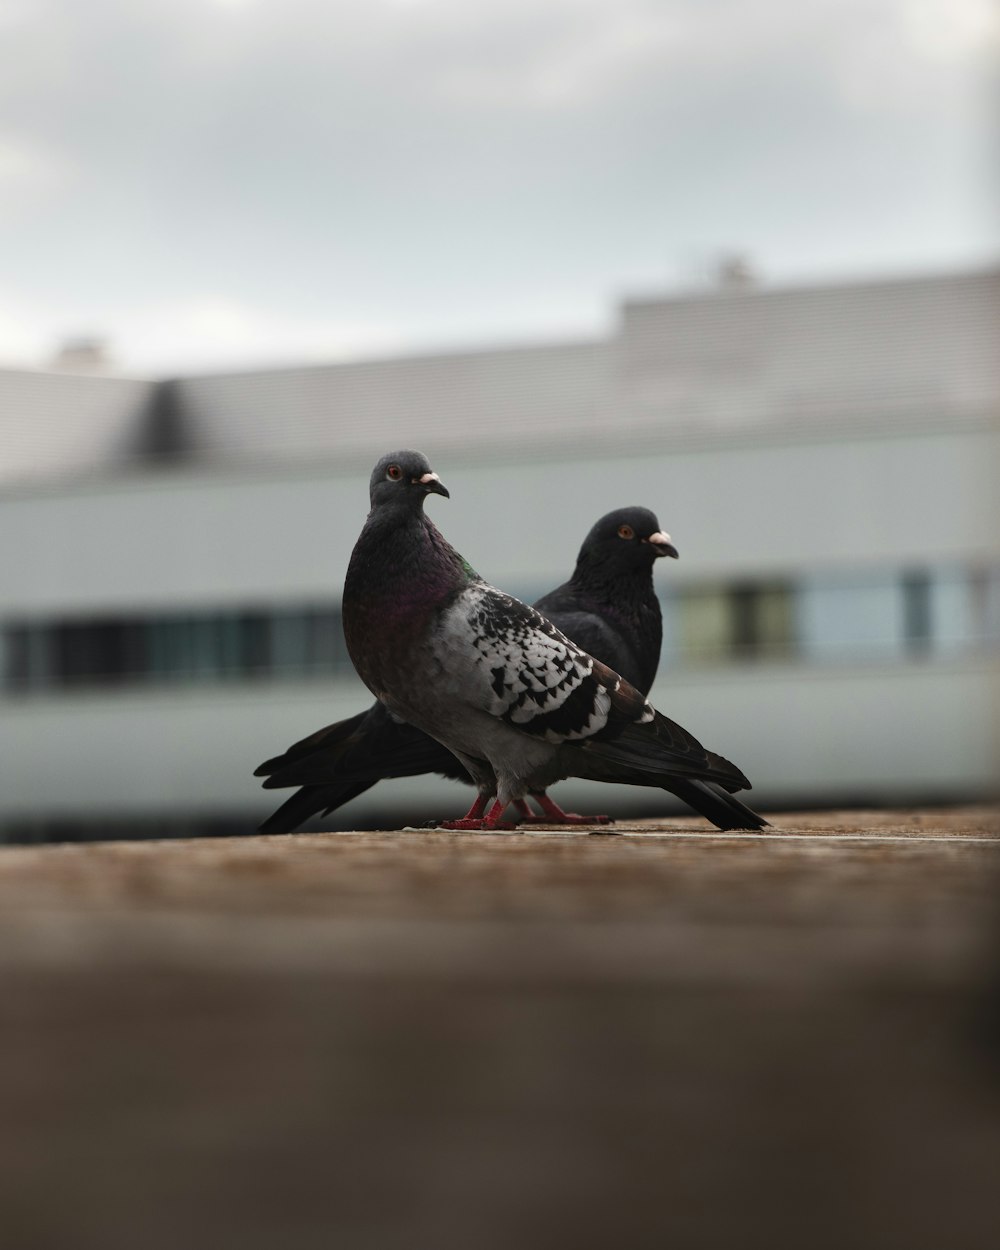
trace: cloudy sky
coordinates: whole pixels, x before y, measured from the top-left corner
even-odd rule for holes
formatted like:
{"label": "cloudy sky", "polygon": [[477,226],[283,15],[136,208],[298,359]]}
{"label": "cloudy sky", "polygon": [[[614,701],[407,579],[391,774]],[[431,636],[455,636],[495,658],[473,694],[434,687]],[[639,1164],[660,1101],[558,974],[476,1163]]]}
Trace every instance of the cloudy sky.
{"label": "cloudy sky", "polygon": [[998,40],[995,0],[66,0],[0,0],[0,364],[43,364],[61,339],[86,334],[105,336],[122,370],[154,374],[602,333],[622,294],[697,285],[721,252],[743,251],[768,283],[967,267],[1000,257],[996,189],[989,164],[990,68]]}

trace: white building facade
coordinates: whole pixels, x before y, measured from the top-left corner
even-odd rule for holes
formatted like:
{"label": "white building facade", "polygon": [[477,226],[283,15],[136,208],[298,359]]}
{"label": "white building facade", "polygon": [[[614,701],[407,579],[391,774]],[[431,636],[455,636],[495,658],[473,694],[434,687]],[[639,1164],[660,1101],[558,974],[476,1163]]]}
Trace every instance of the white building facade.
{"label": "white building facade", "polygon": [[[367,479],[374,459],[396,446],[424,449],[453,494],[428,506],[444,532],[486,578],[530,598],[567,577],[583,535],[602,512],[631,503],[653,508],[680,548],[680,562],[655,569],[667,630],[654,703],[748,772],[758,808],[833,802],[957,801],[990,793],[998,759],[997,657],[1000,652],[1000,343],[1000,270],[804,289],[717,291],[625,302],[615,333],[600,341],[154,381],[0,372],[0,586],[0,829],[6,837],[88,836],[91,831],[186,832],[246,829],[284,797],[258,790],[252,767],[315,727],[356,711],[370,698],[349,667],[338,619],[343,574],[367,508]],[[433,779],[384,783],[324,824],[332,828],[456,813],[466,796],[447,783]],[[605,810],[671,810],[657,793],[566,783],[561,797]]]}

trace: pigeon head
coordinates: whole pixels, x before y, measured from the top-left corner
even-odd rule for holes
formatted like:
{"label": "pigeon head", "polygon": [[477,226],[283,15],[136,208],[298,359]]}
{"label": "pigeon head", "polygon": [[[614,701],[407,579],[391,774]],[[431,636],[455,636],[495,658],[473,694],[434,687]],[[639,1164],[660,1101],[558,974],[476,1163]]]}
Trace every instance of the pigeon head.
{"label": "pigeon head", "polygon": [[383,456],[375,466],[370,481],[370,499],[372,508],[402,509],[419,512],[427,495],[433,492],[449,498],[449,493],[429,464],[425,456],[416,451],[403,449]]}
{"label": "pigeon head", "polygon": [[585,539],[578,558],[578,566],[613,568],[620,571],[650,569],[656,559],[666,556],[678,559],[678,552],[667,534],[661,530],[657,517],[652,511],[641,507],[627,507],[610,512],[596,522]]}

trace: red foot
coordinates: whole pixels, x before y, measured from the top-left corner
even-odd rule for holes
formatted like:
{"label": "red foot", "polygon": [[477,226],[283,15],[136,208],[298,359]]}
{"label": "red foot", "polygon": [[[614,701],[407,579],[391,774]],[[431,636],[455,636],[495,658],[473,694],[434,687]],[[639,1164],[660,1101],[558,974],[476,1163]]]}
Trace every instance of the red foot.
{"label": "red foot", "polygon": [[591,816],[565,812],[557,803],[549,798],[543,791],[530,796],[542,807],[543,815],[535,815],[524,800],[515,800],[515,804],[520,814],[520,823],[559,823],[573,825],[606,824],[611,823],[611,818],[606,815],[595,815]]}
{"label": "red foot", "polygon": [[483,815],[487,801],[480,795],[472,805],[465,817],[457,820],[441,822],[440,828],[452,830],[513,831],[517,826],[501,823],[500,819],[506,807],[496,799],[487,812]]}
{"label": "red foot", "polygon": [[441,822],[437,827],[448,830],[471,830],[491,832],[496,831],[516,831],[517,826],[502,822],[490,823],[485,820],[463,818],[455,820]]}

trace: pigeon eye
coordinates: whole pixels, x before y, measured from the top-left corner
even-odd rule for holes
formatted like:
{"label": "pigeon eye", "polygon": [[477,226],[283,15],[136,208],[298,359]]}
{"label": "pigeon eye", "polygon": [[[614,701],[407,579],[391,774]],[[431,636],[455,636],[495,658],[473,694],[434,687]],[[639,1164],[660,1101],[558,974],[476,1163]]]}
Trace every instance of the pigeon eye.
{"label": "pigeon eye", "polygon": [[634,538],[635,534],[633,528],[626,524],[624,524],[618,528],[618,535],[620,538],[628,540]]}
{"label": "pigeon eye", "polygon": [[396,481],[400,481],[403,475],[402,470],[397,464],[391,464],[386,471],[386,477],[391,480]]}

